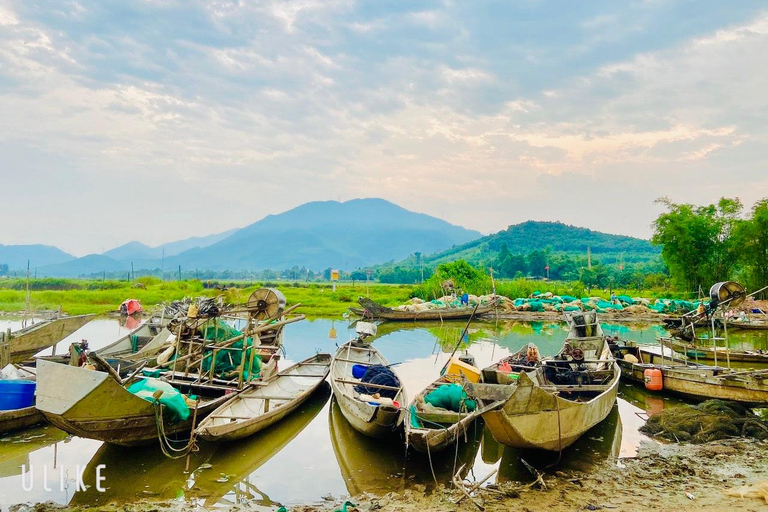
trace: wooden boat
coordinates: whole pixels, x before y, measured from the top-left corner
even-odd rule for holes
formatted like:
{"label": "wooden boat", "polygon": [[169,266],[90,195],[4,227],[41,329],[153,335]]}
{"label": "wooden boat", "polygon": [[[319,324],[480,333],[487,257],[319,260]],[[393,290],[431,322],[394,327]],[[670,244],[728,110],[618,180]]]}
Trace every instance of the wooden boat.
{"label": "wooden boat", "polygon": [[279,421],[300,406],[325,380],[328,374],[331,361],[331,354],[317,354],[278,373],[263,382],[261,386],[248,389],[233,398],[214,411],[197,426],[196,433],[200,438],[211,441],[232,441],[252,435]]}
{"label": "wooden boat", "polygon": [[475,306],[459,307],[446,307],[416,312],[402,311],[383,306],[365,297],[361,297],[358,301],[362,308],[349,308],[352,313],[368,319],[384,319],[394,321],[415,321],[467,319],[474,313],[476,317],[493,311],[495,304],[480,305],[475,312]]}
{"label": "wooden boat", "polygon": [[402,425],[404,418],[404,406],[408,403],[403,386],[394,387],[371,384],[365,384],[370,388],[394,391],[396,396],[392,399],[376,399],[366,394],[362,394],[355,390],[356,386],[362,384],[360,380],[353,377],[353,366],[357,364],[364,365],[378,365],[389,366],[389,362],[373,347],[358,340],[353,340],[341,346],[336,353],[331,364],[330,377],[334,395],[343,414],[355,430],[370,437],[385,437],[391,435]]}
{"label": "wooden boat", "polygon": [[768,322],[754,321],[732,321],[727,324],[729,329],[750,330],[768,330]]}
{"label": "wooden boat", "polygon": [[608,344],[603,337],[596,320],[587,315],[578,315],[578,321],[582,324],[571,323],[571,331],[561,352],[553,358],[544,360],[540,366],[530,371],[521,371],[515,384],[467,384],[469,395],[479,399],[479,405],[486,410],[482,415],[485,425],[497,441],[507,446],[559,451],[570,445],[588,430],[605,419],[615,404],[621,372],[612,357]]}
{"label": "wooden boat", "polygon": [[[11,363],[17,363],[27,360],[37,353],[54,345],[77,330],[95,317],[96,315],[65,316],[41,321],[22,329],[10,333],[10,341]],[[8,338],[6,333],[2,338]]]}
{"label": "wooden boat", "polygon": [[[191,433],[194,414],[190,414],[189,419],[172,424],[170,412],[164,407],[161,415],[157,416],[156,405],[132,394],[107,373],[48,361],[40,360],[37,366],[37,407],[49,422],[70,434],[120,445],[129,446],[152,443],[158,440],[158,426],[162,427],[166,435]],[[196,416],[198,422],[230,398],[225,393],[232,388],[222,385],[194,385],[195,376],[190,374],[187,386],[176,384],[181,392],[195,392],[200,398]]]}
{"label": "wooden boat", "polygon": [[438,452],[452,445],[467,434],[473,422],[480,417],[480,410],[458,412],[433,406],[425,402],[426,395],[444,385],[450,385],[457,380],[451,376],[442,376],[416,396],[409,408],[408,418],[405,422],[406,445],[411,446],[418,452],[430,454]]}
{"label": "wooden boat", "polygon": [[[719,399],[735,401],[749,407],[764,407],[768,402],[768,370],[746,371],[733,371],[726,368],[695,364],[666,354],[662,357],[660,347],[645,347],[628,344],[613,348],[623,378],[634,383],[645,383],[644,376],[645,369],[659,369],[662,374],[663,393],[672,393],[696,400]],[[637,362],[629,361],[624,358],[629,354],[636,358]]]}
{"label": "wooden boat", "polygon": [[725,347],[717,347],[716,352],[714,348],[710,346],[697,346],[675,338],[663,337],[659,339],[662,344],[678,353],[682,354],[690,360],[699,360],[707,362],[713,362],[716,356],[718,362],[724,363],[727,361],[743,363],[755,363],[768,365],[768,352],[748,351],[743,351],[735,350]]}
{"label": "wooden boat", "polygon": [[25,408],[0,411],[0,434],[3,434],[25,429],[44,422],[44,416],[37,410],[35,406],[31,406]]}

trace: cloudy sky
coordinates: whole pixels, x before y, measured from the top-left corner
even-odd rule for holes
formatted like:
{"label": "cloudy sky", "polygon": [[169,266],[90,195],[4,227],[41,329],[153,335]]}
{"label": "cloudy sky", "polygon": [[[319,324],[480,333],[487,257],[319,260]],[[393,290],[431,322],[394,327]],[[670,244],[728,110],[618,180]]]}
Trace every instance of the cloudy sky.
{"label": "cloudy sky", "polygon": [[133,239],[151,244],[227,230],[314,200],[378,197],[487,233],[527,219],[556,220],[610,232],[649,237],[651,222],[660,211],[653,199],[665,194],[677,202],[711,202],[722,196],[738,196],[748,205],[768,194],[768,9],[762,1],[676,1],[404,1],[300,0],[248,1],[0,1],[0,244],[47,243],[79,255],[102,251]]}

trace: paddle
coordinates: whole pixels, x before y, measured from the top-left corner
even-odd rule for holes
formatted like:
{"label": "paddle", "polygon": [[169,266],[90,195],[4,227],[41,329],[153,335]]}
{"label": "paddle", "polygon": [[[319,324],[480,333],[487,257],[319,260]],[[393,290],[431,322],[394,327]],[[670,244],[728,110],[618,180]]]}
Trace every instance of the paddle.
{"label": "paddle", "polygon": [[447,368],[451,360],[455,354],[459,347],[463,339],[467,332],[473,318],[480,304],[479,302],[478,302],[472,312],[463,331],[462,332],[450,356],[441,370],[440,374],[442,374]]}

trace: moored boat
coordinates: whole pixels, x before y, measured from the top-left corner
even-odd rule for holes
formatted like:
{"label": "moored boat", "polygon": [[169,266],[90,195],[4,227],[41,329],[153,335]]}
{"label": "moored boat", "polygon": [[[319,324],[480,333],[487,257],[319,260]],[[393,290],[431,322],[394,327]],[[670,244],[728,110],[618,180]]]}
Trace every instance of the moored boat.
{"label": "moored boat", "polygon": [[709,346],[695,345],[676,338],[664,337],[659,338],[661,344],[687,357],[689,360],[709,362],[714,362],[716,358],[719,364],[727,361],[741,363],[755,363],[768,365],[768,352],[760,351],[751,351],[735,350],[728,347],[719,346],[715,348]]}
{"label": "moored boat", "polygon": [[34,405],[18,409],[0,411],[0,434],[3,434],[25,429],[38,424],[44,422],[44,418]]}
{"label": "moored boat", "polygon": [[[435,381],[417,395],[409,407],[407,417],[405,422],[406,444],[413,447],[416,451],[429,454],[438,452],[454,444],[461,438],[466,436],[469,429],[474,421],[479,418],[481,412],[474,401],[466,399],[466,394],[460,385],[455,382],[461,380],[454,375],[446,374]],[[441,405],[435,405],[436,400],[429,400],[429,396],[439,390],[444,390],[448,392],[443,394],[452,393],[465,397],[457,400],[451,400],[444,396]],[[457,411],[449,407],[445,402],[459,402],[452,404]]]}
{"label": "moored boat", "polygon": [[124,446],[147,444],[157,441],[160,435],[190,434],[193,427],[193,419],[200,420],[230,398],[226,396],[227,386],[211,386],[197,387],[189,386],[200,398],[196,413],[192,412],[184,419],[175,419],[171,410],[133,394],[106,372],[41,360],[37,364],[37,407],[49,422],[70,434]]}
{"label": "moored boat", "polygon": [[609,414],[615,403],[621,373],[611,354],[594,315],[575,315],[567,318],[572,328],[560,353],[532,370],[519,372],[516,382],[510,385],[498,384],[477,384],[468,386],[469,395],[479,399],[479,407],[486,409],[482,416],[486,427],[497,441],[507,446],[559,451],[576,441],[581,435],[604,419]]}
{"label": "moored boat", "polygon": [[10,340],[6,339],[7,333],[2,334],[2,338],[10,344],[11,363],[17,363],[27,360],[39,352],[51,347],[77,330],[95,317],[97,315],[63,316],[41,321],[29,326],[10,333]]}
{"label": "moored boat", "polygon": [[660,373],[659,392],[679,395],[696,400],[719,399],[735,401],[749,407],[760,407],[768,404],[768,370],[734,371],[727,368],[697,364],[666,354],[662,355],[660,347],[645,347],[629,344],[613,348],[623,379],[646,385],[646,370],[655,370]]}
{"label": "moored boat", "polygon": [[369,367],[383,367],[389,370],[390,364],[377,350],[362,340],[370,333],[361,332],[362,328],[370,326],[376,328],[371,324],[357,322],[359,338],[350,341],[340,347],[334,356],[330,370],[330,379],[334,395],[344,416],[356,431],[371,437],[385,437],[391,435],[402,426],[407,399],[404,388],[400,382],[390,369],[387,373],[389,378],[384,379],[388,384],[367,381],[364,374],[361,379],[355,377],[356,368],[366,372]]}
{"label": "moored boat", "polygon": [[234,397],[214,411],[200,423],[196,430],[196,434],[203,439],[211,441],[232,441],[252,435],[278,422],[297,408],[324,382],[328,374],[331,361],[331,354],[317,354],[278,373],[263,382],[261,386],[248,389]]}
{"label": "moored boat", "polygon": [[496,303],[475,306],[457,307],[444,307],[419,311],[404,311],[386,307],[381,305],[366,297],[362,297],[358,299],[361,308],[356,308],[353,307],[349,308],[352,313],[367,319],[383,319],[393,321],[411,321],[446,320],[467,319],[473,316],[478,316],[492,312]]}

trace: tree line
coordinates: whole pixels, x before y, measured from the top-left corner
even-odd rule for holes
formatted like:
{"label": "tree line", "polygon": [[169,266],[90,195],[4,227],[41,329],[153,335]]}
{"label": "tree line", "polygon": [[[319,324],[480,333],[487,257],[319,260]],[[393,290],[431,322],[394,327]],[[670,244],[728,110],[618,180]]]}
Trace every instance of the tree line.
{"label": "tree line", "polygon": [[688,290],[708,289],[714,283],[727,280],[734,280],[743,284],[750,290],[757,290],[768,284],[768,198],[758,201],[747,212],[739,198],[721,198],[717,203],[706,205],[678,204],[663,196],[657,202],[667,209],[654,222],[653,244],[662,245],[662,257],[668,268],[674,284]]}

